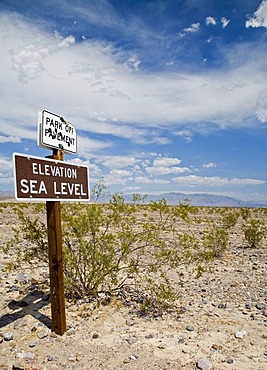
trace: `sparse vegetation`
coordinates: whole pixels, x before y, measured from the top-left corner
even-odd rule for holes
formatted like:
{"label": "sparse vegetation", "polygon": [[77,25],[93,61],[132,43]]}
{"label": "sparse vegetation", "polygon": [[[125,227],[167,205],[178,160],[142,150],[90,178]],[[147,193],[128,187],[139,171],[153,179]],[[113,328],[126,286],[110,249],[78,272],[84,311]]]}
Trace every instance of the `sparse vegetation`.
{"label": "sparse vegetation", "polygon": [[[131,203],[126,203],[122,194],[113,194],[108,204],[95,203],[91,204],[74,203],[70,204],[66,203],[61,205],[63,240],[64,270],[66,293],[69,298],[94,297],[104,296],[109,297],[120,292],[129,287],[135,291],[142,310],[146,312],[151,310],[160,313],[172,306],[178,297],[172,278],[173,273],[182,280],[184,268],[188,269],[197,276],[201,275],[215,258],[221,258],[227,249],[231,230],[238,224],[240,213],[244,221],[246,213],[236,209],[216,209],[215,214],[210,208],[206,210],[207,216],[204,221],[198,214],[198,208],[191,206],[187,200],[176,206],[168,206],[165,199],[144,204],[145,197],[135,194]],[[11,247],[16,254],[15,268],[22,260],[33,264],[37,261],[48,261],[47,252],[47,237],[44,204],[27,205],[21,204],[13,206],[20,222],[20,228],[14,228],[14,236],[5,249],[6,253]],[[267,233],[263,221],[250,219],[246,219],[243,229],[246,240],[252,248],[257,246]],[[107,192],[103,180],[93,190],[93,196],[97,201]]]}
{"label": "sparse vegetation", "polygon": [[242,227],[244,234],[245,239],[251,248],[253,248],[258,247],[266,235],[267,231],[265,224],[262,220],[256,219],[248,219],[246,225],[245,223]]}

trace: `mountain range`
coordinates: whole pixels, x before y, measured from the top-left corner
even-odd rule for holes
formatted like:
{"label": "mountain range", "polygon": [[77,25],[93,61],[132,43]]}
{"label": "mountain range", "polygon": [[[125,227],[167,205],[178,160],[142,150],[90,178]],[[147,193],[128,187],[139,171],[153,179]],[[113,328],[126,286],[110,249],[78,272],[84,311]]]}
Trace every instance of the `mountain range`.
{"label": "mountain range", "polygon": [[[202,193],[187,194],[176,192],[170,192],[157,195],[148,195],[145,199],[144,203],[148,203],[151,201],[156,201],[160,199],[165,198],[167,204],[172,205],[177,205],[187,199],[191,205],[196,206],[202,206],[225,207],[254,207],[252,208],[261,207],[267,207],[267,202],[248,201],[244,201],[231,197],[219,195]],[[14,198],[14,193],[11,191],[6,191],[0,190],[0,199],[10,199]],[[128,194],[123,195],[125,202],[132,202],[132,195]],[[108,195],[101,198],[98,202],[107,203],[111,199]]]}

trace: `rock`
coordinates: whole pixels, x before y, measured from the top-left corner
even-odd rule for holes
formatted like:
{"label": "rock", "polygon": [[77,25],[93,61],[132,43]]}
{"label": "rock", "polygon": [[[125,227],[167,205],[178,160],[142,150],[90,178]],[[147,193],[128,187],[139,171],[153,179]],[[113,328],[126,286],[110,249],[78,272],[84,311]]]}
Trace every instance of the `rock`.
{"label": "rock", "polygon": [[235,337],[241,339],[243,339],[245,335],[246,337],[247,333],[245,330],[241,330],[237,332],[236,331]]}
{"label": "rock", "polygon": [[34,341],[32,341],[29,343],[29,347],[32,348],[36,346],[37,344],[37,342],[33,340]]}
{"label": "rock", "polygon": [[208,360],[205,358],[200,358],[197,362],[196,367],[197,365],[197,369],[206,370],[211,370],[212,368],[212,363]]}
{"label": "rock", "polygon": [[47,361],[50,361],[48,362],[53,361],[55,360],[55,357],[49,354],[48,356],[47,354]]}
{"label": "rock", "polygon": [[8,292],[20,291],[19,290],[19,286],[18,285],[14,285],[12,286],[11,286]]}
{"label": "rock", "polygon": [[47,328],[46,328],[42,330],[38,333],[38,338],[41,339],[48,337],[49,333],[49,329]]}
{"label": "rock", "polygon": [[226,305],[222,303],[221,302],[218,306],[219,309],[226,309]]}
{"label": "rock", "polygon": [[5,333],[3,338],[4,338],[5,341],[10,341],[14,339],[14,333],[12,332],[8,332],[6,333]]}
{"label": "rock", "polygon": [[154,334],[147,334],[146,336],[145,334],[145,339],[150,339],[154,338]]}
{"label": "rock", "polygon": [[71,327],[73,328],[71,328],[67,331],[66,335],[69,336],[76,334],[76,332],[75,328]]}
{"label": "rock", "polygon": [[22,273],[19,273],[16,278],[15,281],[15,283],[20,283],[25,285],[26,283],[27,285],[27,276]]}
{"label": "rock", "polygon": [[136,343],[137,342],[137,338],[135,337],[130,337],[132,338],[127,338],[126,341],[129,342],[127,343],[131,345]]}
{"label": "rock", "polygon": [[95,339],[99,338],[100,335],[98,333],[94,333],[92,336],[93,339]]}
{"label": "rock", "polygon": [[17,357],[23,359],[27,361],[28,360],[33,360],[35,356],[35,354],[30,352],[24,352],[24,351],[19,353],[18,352]]}
{"label": "rock", "polygon": [[24,370],[24,366],[19,362],[15,362],[12,366],[12,370]]}
{"label": "rock", "polygon": [[257,303],[255,307],[259,310],[264,310],[265,309],[265,305],[262,303]]}
{"label": "rock", "polygon": [[186,330],[191,332],[194,331],[194,327],[190,325],[187,325],[186,328]]}
{"label": "rock", "polygon": [[222,346],[218,344],[216,344],[216,343],[212,345],[212,349],[216,350],[217,351],[222,350]]}
{"label": "rock", "polygon": [[235,363],[234,362],[233,358],[228,358],[226,361],[226,363],[231,364]]}
{"label": "rock", "polygon": [[253,304],[251,303],[246,303],[245,305],[246,309],[250,309],[253,308]]}
{"label": "rock", "polygon": [[131,319],[127,319],[126,322],[126,323],[128,326],[132,326],[136,323],[135,322],[134,320],[130,318]]}

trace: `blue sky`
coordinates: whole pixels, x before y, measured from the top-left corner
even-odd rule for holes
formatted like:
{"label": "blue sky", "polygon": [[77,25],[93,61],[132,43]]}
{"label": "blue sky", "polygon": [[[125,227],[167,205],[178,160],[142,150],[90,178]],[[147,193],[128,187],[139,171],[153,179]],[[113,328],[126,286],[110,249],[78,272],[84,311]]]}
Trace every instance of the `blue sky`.
{"label": "blue sky", "polygon": [[183,0],[150,1],[72,0],[51,0],[41,1],[0,0],[0,47],[1,51],[0,126],[0,190],[13,190],[13,176],[12,153],[16,152],[44,157],[51,152],[37,145],[37,112],[45,109],[60,115],[75,126],[78,136],[78,155],[66,155],[65,160],[89,165],[92,186],[103,176],[111,191],[117,191],[158,194],[173,191],[188,193],[204,192],[232,196],[242,200],[267,201],[267,41],[267,0]]}

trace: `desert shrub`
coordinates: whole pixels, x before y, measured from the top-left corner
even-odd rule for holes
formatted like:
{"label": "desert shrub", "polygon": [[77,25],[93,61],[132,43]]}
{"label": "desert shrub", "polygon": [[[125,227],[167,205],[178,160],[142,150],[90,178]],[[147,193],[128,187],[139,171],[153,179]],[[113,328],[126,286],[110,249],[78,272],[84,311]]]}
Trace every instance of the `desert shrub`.
{"label": "desert shrub", "polygon": [[253,248],[258,247],[266,235],[267,230],[264,221],[257,219],[251,219],[245,224],[243,224],[242,229],[243,230],[245,239],[249,245],[249,246]]}
{"label": "desert shrub", "polygon": [[[214,224],[205,231],[202,239],[193,238],[189,233],[180,233],[178,220],[189,226],[197,211],[197,207],[193,207],[186,201],[181,203],[177,206],[169,206],[164,198],[158,201],[152,201],[148,204],[143,204],[144,198],[135,193],[132,203],[126,203],[122,194],[113,194],[108,204],[94,203],[90,204],[74,203],[66,203],[61,205],[65,285],[67,294],[69,298],[96,297],[101,293],[109,295],[122,290],[126,286],[130,286],[140,293],[140,301],[143,310],[156,310],[160,312],[173,304],[177,297],[170,272],[173,271],[179,274],[181,266],[187,267],[193,265],[197,273],[202,272],[209,261],[216,257],[220,256],[227,242],[226,233]],[[36,263],[36,260],[47,261],[47,231],[40,215],[44,210],[44,204],[32,206],[30,211],[19,206],[16,210],[21,225],[19,229],[14,230],[15,236],[8,245],[15,250],[18,259]],[[102,181],[93,191],[94,198],[99,200],[106,189]]]}
{"label": "desert shrub", "polygon": [[234,227],[237,223],[239,216],[240,215],[238,211],[229,211],[223,215],[222,220],[223,226],[225,229],[229,229]]}
{"label": "desert shrub", "polygon": [[45,223],[40,220],[40,210],[44,210],[44,204],[35,204],[28,212],[29,205],[27,202],[12,206],[14,212],[18,218],[20,226],[12,228],[14,237],[10,239],[6,246],[2,249],[7,254],[11,248],[14,253],[15,251],[16,258],[16,262],[18,265],[22,262],[30,262],[36,259],[48,262],[47,241],[47,228]]}
{"label": "desert shrub", "polygon": [[222,256],[225,251],[226,251],[229,238],[229,235],[227,229],[223,227],[221,227],[217,225],[213,222],[211,222],[209,226],[204,231],[202,239],[203,246],[205,247],[205,253],[210,259],[223,257]]}
{"label": "desert shrub", "polygon": [[251,210],[249,208],[245,208],[241,207],[240,210],[241,218],[242,216],[243,220],[247,220],[250,216]]}

